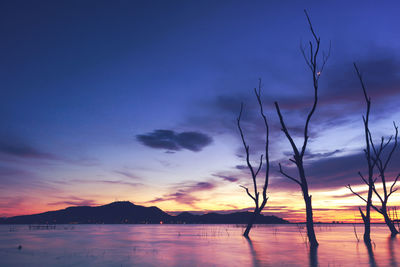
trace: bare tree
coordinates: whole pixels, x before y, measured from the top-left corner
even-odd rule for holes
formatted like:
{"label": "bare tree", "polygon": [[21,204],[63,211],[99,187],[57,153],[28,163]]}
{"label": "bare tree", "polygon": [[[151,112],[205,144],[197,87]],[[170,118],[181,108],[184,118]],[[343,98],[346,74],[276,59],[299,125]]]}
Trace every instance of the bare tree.
{"label": "bare tree", "polygon": [[243,104],[242,102],[239,115],[237,119],[237,124],[245,151],[246,155],[246,162],[249,169],[251,173],[254,190],[253,195],[246,186],[242,186],[246,191],[249,197],[253,200],[255,204],[255,208],[251,217],[248,223],[243,235],[247,238],[249,237],[249,233],[258,216],[259,216],[266,204],[268,199],[267,195],[267,191],[269,180],[269,171],[270,167],[269,160],[269,127],[268,122],[263,110],[263,106],[261,98],[261,89],[262,85],[260,78],[259,83],[258,91],[255,87],[254,91],[259,105],[260,111],[265,127],[265,137],[266,135],[265,144],[265,164],[266,166],[265,177],[262,194],[262,200],[260,205],[259,200],[260,202],[259,192],[257,186],[257,177],[262,167],[263,163],[263,153],[260,157],[259,167],[255,170],[252,165],[250,161],[250,149],[245,140],[243,132],[240,123],[243,110]]}
{"label": "bare tree", "polygon": [[[382,215],[393,236],[397,235],[399,233],[388,213],[388,209],[387,205],[389,198],[397,189],[395,186],[400,176],[400,173],[395,177],[389,189],[387,187],[386,172],[387,168],[398,145],[398,127],[393,122],[395,131],[394,141],[386,159],[383,159],[385,150],[392,141],[394,136],[392,136],[385,142],[384,136],[377,147],[373,142],[372,135],[368,124],[371,101],[366,92],[366,89],[361,75],[355,63],[354,65],[357,75],[361,83],[365,99],[367,103],[367,112],[366,117],[363,117],[366,142],[366,147],[365,152],[368,165],[368,180],[359,172],[360,177],[362,178],[363,182],[367,184],[369,189],[367,199],[366,199],[352,189],[350,185],[346,186],[352,193],[356,195],[366,203],[366,213],[364,214],[360,208],[360,210],[365,226],[364,240],[370,243],[370,207]],[[383,188],[383,197],[378,191],[375,186],[377,178],[373,179],[373,171],[374,167],[377,167],[379,175]],[[378,207],[372,203],[372,193],[375,193],[381,203],[381,207]]]}
{"label": "bare tree", "polygon": [[313,38],[314,42],[310,41],[309,46],[310,51],[307,57],[304,47],[301,48],[302,53],[307,64],[310,69],[312,74],[314,93],[314,101],[311,109],[307,117],[304,128],[304,138],[301,150],[299,150],[287,128],[279,107],[278,102],[275,102],[275,106],[280,120],[281,128],[288,140],[294,153],[293,158],[289,159],[292,162],[297,166],[299,178],[295,178],[287,174],[282,168],[281,164],[279,164],[279,170],[282,175],[299,185],[301,189],[305,203],[306,209],[306,224],[308,237],[311,247],[317,247],[318,243],[315,235],[313,219],[313,213],[311,199],[311,195],[309,195],[308,185],[304,167],[303,160],[309,138],[308,131],[310,121],[315,111],[318,100],[318,83],[319,79],[330,53],[330,47],[327,55],[323,54],[322,60],[320,64],[317,59],[320,51],[320,37],[317,36],[314,30],[306,10],[304,10]]}
{"label": "bare tree", "polygon": [[364,224],[364,237],[363,235],[364,242],[369,243],[371,242],[370,233],[370,212],[372,204],[372,196],[374,185],[373,173],[376,160],[374,162],[371,150],[371,143],[369,125],[369,120],[371,101],[370,97],[367,95],[366,88],[364,84],[362,76],[358,69],[357,65],[354,62],[354,66],[362,88],[364,96],[367,106],[366,114],[364,117],[363,115],[364,131],[366,148],[364,150],[367,163],[368,172],[368,176],[366,179],[360,171],[358,173],[364,183],[368,186],[368,190],[367,199],[366,199],[352,189],[350,183],[346,186],[352,193],[356,195],[366,203],[365,214],[360,206],[359,209],[360,213],[362,217]]}
{"label": "bare tree", "polygon": [[387,205],[389,198],[398,188],[394,188],[400,176],[399,174],[395,177],[389,189],[387,187],[386,172],[388,165],[392,158],[393,154],[397,147],[398,143],[398,128],[394,122],[393,123],[395,131],[394,141],[392,147],[387,156],[386,159],[383,159],[385,147],[386,149],[391,142],[394,136],[391,136],[385,144],[384,136],[383,138],[382,136],[380,144],[377,148],[373,143],[371,134],[369,131],[370,140],[374,153],[374,161],[376,161],[376,166],[378,170],[380,179],[382,183],[383,189],[383,196],[378,192],[374,184],[372,188],[375,194],[379,199],[381,203],[381,207],[377,207],[372,203],[372,208],[383,216],[386,223],[391,232],[391,235],[394,236],[399,233],[395,226],[393,221],[390,217],[388,213],[388,209]]}

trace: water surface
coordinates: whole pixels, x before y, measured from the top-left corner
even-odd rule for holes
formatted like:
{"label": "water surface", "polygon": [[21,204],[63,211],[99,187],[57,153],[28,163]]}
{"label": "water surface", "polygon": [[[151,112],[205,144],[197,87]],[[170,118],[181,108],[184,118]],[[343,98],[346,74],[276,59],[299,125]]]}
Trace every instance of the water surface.
{"label": "water surface", "polygon": [[[165,266],[396,266],[400,265],[400,256],[395,252],[400,250],[400,238],[390,238],[390,234],[384,225],[374,225],[372,229],[373,246],[368,249],[362,241],[358,242],[352,225],[316,225],[316,233],[320,245],[316,251],[311,251],[305,242],[306,235],[304,227],[295,225],[264,225],[253,228],[250,241],[242,237],[243,227],[234,225],[57,225],[55,229],[33,230],[26,225],[0,225],[0,266]],[[357,225],[358,238],[362,238],[363,225]],[[22,248],[18,249],[19,244]]]}

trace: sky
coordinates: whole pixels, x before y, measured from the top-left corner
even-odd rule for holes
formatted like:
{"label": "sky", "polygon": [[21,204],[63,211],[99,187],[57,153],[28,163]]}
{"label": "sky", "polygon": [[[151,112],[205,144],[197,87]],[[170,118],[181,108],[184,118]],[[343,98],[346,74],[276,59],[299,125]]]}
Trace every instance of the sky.
{"label": "sky", "polygon": [[[310,124],[310,139],[305,158],[305,164],[316,221],[361,221],[357,209],[363,203],[346,188],[347,183],[364,196],[367,189],[356,172],[366,173],[362,117],[366,110],[361,88],[353,67],[353,61],[358,64],[372,100],[371,129],[374,140],[394,135],[393,121],[400,123],[400,34],[398,30],[400,5],[397,1],[225,1],[0,1],[0,216],[4,217],[41,212],[79,205],[99,205],[125,200],[143,206],[155,206],[174,214],[183,211],[197,212],[251,210],[253,203],[240,185],[251,186],[251,176],[245,164],[245,153],[236,124],[240,103],[244,104],[242,123],[245,137],[250,146],[251,161],[256,165],[264,148],[264,127],[253,90],[262,78],[262,99],[271,130],[271,170],[265,214],[273,214],[292,221],[304,221],[304,203],[299,186],[278,173],[279,162],[290,174],[297,175],[290,162],[291,148],[280,129],[273,103],[278,100],[290,130],[300,145],[306,115],[311,107],[313,98],[312,77],[299,47],[307,46],[312,37],[303,10],[307,10],[315,29],[321,40],[321,51],[331,51],[329,59],[320,77],[319,103]],[[396,151],[387,172],[392,181],[399,170],[400,151]],[[389,201],[392,206],[400,205],[400,193],[394,193]],[[374,213],[373,220],[380,221],[379,215]],[[259,184],[264,180],[261,172]]]}

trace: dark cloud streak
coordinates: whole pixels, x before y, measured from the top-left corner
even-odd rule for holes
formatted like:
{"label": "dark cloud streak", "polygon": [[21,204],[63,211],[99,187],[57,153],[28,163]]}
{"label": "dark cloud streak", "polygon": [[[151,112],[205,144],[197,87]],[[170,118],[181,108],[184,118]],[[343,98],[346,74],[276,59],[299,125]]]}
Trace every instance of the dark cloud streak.
{"label": "dark cloud streak", "polygon": [[136,136],[137,140],[144,145],[152,148],[161,149],[165,149],[168,151],[177,151],[185,149],[195,152],[199,152],[205,147],[212,143],[212,138],[205,134],[198,132],[184,132],[178,133],[171,130],[154,130],[153,132]]}
{"label": "dark cloud streak", "polygon": [[116,173],[131,179],[136,180],[140,179],[140,178],[136,176],[136,175],[126,171],[116,170],[117,171],[113,171]]}
{"label": "dark cloud streak", "polygon": [[6,142],[4,141],[0,141],[0,153],[6,154],[17,157],[24,158],[43,159],[53,160],[57,160],[61,159],[57,156],[53,154],[44,152],[22,142],[16,141],[17,140],[14,140]]}
{"label": "dark cloud streak", "polygon": [[216,174],[211,174],[215,177],[217,177],[229,182],[237,182],[239,179],[236,177],[234,177],[230,175]]}

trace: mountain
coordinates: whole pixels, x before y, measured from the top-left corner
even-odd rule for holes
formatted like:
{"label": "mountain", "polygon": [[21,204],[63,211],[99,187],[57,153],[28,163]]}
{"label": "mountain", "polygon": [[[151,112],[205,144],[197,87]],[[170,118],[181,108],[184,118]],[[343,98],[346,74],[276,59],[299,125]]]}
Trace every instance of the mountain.
{"label": "mountain", "polygon": [[95,207],[86,206],[70,207],[61,210],[46,212],[38,214],[19,216],[7,218],[0,223],[15,224],[68,224],[72,223],[87,224],[93,224],[100,223],[109,224],[132,223],[158,223],[161,221],[167,221],[171,216],[156,207],[146,207],[135,205],[130,202],[114,202],[106,205]]}
{"label": "mountain", "polygon": [[[184,212],[176,216],[172,216],[164,212],[160,209],[156,207],[145,207],[137,205],[127,201],[122,202],[114,202],[106,205],[94,207],[87,206],[71,207],[64,209],[55,211],[51,211],[38,214],[18,216],[0,219],[0,224],[70,224],[72,223],[83,224],[142,224],[146,223],[153,224],[157,224],[161,222],[169,224],[179,223],[194,224],[246,224],[252,214],[249,212],[238,212],[227,214],[210,213],[202,215],[194,215],[188,212]],[[260,215],[257,219],[257,223],[267,224],[270,223],[287,223],[289,222],[275,216],[266,216]]]}

